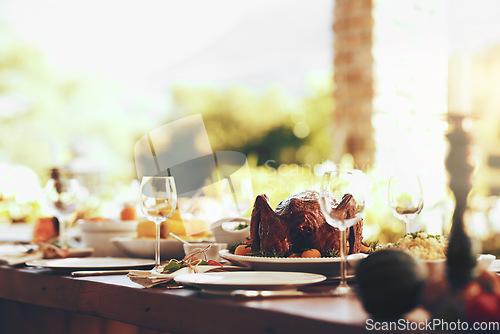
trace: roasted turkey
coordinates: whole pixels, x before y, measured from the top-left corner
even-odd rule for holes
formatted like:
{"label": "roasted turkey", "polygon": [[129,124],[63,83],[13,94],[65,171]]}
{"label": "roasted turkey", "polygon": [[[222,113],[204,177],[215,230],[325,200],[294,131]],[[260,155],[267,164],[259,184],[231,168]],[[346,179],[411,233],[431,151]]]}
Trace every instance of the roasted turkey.
{"label": "roasted turkey", "polygon": [[[304,191],[293,195],[281,201],[274,211],[271,207],[267,195],[260,195],[256,198],[251,217],[250,228],[250,239],[252,252],[265,251],[275,251],[279,253],[294,253],[313,248],[323,251],[327,251],[340,248],[340,230],[329,225],[326,221],[321,211],[319,201],[319,193],[315,191]],[[349,248],[349,254],[361,252],[363,220],[361,220],[347,230],[346,235]],[[354,214],[356,205],[352,195],[345,195],[340,201],[330,198],[336,214],[348,218]]]}

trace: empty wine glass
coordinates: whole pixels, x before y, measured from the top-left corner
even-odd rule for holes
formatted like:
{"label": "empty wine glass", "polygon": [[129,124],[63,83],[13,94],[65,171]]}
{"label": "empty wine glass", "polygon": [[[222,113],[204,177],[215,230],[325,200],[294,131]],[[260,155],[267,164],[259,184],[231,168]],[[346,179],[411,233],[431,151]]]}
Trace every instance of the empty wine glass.
{"label": "empty wine glass", "polygon": [[51,171],[51,177],[48,181],[45,187],[45,191],[48,202],[54,211],[59,223],[59,234],[58,243],[61,248],[69,248],[67,233],[70,216],[76,212],[78,205],[81,200],[82,190],[77,180],[69,177],[68,175],[58,168],[53,168]]}
{"label": "empty wine glass", "polygon": [[390,177],[388,192],[388,205],[393,215],[405,223],[405,234],[410,233],[410,223],[421,211],[423,207],[423,194],[420,179],[417,175],[399,175]]}
{"label": "empty wine glass", "polygon": [[320,204],[321,210],[328,224],[340,230],[340,250],[341,266],[340,270],[341,274],[341,280],[340,285],[332,292],[336,295],[346,295],[351,293],[351,288],[347,285],[346,278],[346,230],[361,220],[365,205],[364,196],[365,189],[364,182],[364,174],[358,170],[354,170],[343,172],[327,172],[323,175],[321,183],[320,200]]}
{"label": "empty wine glass", "polygon": [[152,177],[146,176],[142,178],[140,190],[141,209],[144,215],[151,221],[155,223],[155,266],[154,270],[162,272],[160,256],[160,226],[162,222],[167,220],[175,211],[177,203],[177,195],[174,178],[172,177],[156,176]]}

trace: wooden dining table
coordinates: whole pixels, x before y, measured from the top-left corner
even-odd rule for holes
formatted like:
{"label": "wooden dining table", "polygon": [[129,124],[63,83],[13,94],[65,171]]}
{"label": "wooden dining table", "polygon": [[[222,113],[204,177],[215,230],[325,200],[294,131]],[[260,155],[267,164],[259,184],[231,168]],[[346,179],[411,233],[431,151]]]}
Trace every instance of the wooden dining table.
{"label": "wooden dining table", "polygon": [[[125,274],[83,277],[74,277],[66,272],[58,272],[48,268],[1,265],[0,270],[0,333],[45,333],[56,334],[95,333],[99,334],[114,333],[126,334],[131,333],[270,333],[366,333],[366,322],[370,317],[364,310],[361,302],[355,295],[347,297],[317,296],[254,298],[207,295],[194,288],[170,289],[164,286],[145,288],[129,279]],[[308,288],[318,292],[334,288],[337,283],[333,279]],[[418,321],[427,317],[424,309],[416,309],[407,316],[412,321]]]}

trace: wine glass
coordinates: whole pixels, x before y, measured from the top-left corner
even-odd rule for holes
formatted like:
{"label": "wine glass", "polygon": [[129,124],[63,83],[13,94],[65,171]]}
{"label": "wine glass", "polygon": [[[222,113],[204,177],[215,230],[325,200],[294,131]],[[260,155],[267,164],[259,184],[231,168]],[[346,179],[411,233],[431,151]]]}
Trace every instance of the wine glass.
{"label": "wine glass", "polygon": [[390,177],[388,192],[388,204],[393,215],[405,223],[405,235],[410,232],[410,223],[421,211],[423,207],[423,194],[420,179],[417,175],[399,175]]}
{"label": "wine glass", "polygon": [[156,176],[146,176],[142,178],[140,190],[141,209],[144,215],[151,221],[155,223],[156,238],[155,239],[155,266],[154,270],[161,272],[160,262],[160,226],[162,222],[167,220],[175,211],[177,203],[177,195],[174,177]]}
{"label": "wine glass", "polygon": [[58,243],[60,248],[68,248],[69,246],[67,234],[68,225],[70,216],[76,212],[79,203],[81,199],[82,190],[77,180],[69,177],[59,169],[55,168],[51,170],[51,177],[48,181],[45,187],[45,191],[48,202],[54,211],[59,223],[59,234]]}
{"label": "wine glass", "polygon": [[346,295],[351,293],[351,288],[347,285],[346,278],[346,230],[361,220],[365,205],[364,196],[365,189],[364,182],[364,174],[358,170],[341,172],[328,172],[324,173],[321,183],[320,200],[320,208],[328,224],[340,230],[340,250],[341,266],[340,270],[341,274],[341,280],[340,285],[332,292],[336,295]]}

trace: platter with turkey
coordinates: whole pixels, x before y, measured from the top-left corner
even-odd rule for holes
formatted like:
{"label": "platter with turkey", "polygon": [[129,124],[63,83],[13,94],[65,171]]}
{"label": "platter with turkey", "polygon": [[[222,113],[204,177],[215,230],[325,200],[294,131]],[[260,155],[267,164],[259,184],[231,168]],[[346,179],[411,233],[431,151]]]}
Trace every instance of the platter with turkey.
{"label": "platter with turkey", "polygon": [[[260,195],[256,198],[252,212],[250,224],[250,236],[245,243],[234,245],[228,249],[220,251],[220,256],[236,265],[246,266],[255,270],[268,271],[286,271],[305,272],[323,274],[330,278],[336,278],[340,276],[340,258],[338,252],[340,245],[340,230],[327,223],[321,211],[318,192],[308,190],[293,195],[281,201],[274,210],[271,206],[267,195]],[[346,230],[347,248],[348,276],[353,276],[355,264],[371,250],[369,245],[365,244],[362,239],[363,219]],[[356,205],[351,202],[342,200],[334,203],[337,210],[351,211],[350,205]]]}

